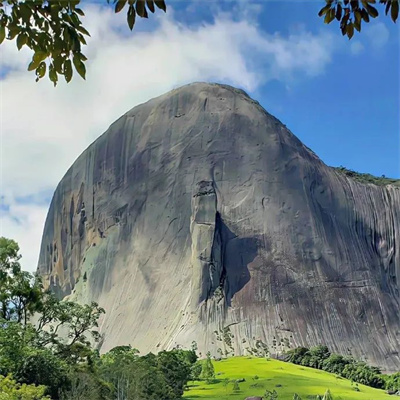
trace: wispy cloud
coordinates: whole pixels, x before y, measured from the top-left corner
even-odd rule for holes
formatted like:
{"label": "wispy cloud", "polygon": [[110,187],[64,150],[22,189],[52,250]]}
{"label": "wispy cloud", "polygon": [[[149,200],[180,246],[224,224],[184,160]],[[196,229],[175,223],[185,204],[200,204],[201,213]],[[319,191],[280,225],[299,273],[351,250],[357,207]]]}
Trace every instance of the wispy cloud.
{"label": "wispy cloud", "polygon": [[379,49],[383,47],[388,43],[390,35],[389,30],[385,24],[381,22],[380,22],[367,27],[370,28],[366,31],[366,35],[368,36],[370,43],[374,50]]}
{"label": "wispy cloud", "polygon": [[361,42],[357,40],[353,40],[353,41],[350,46],[351,52],[353,55],[357,55],[361,54],[364,50],[364,46]]}

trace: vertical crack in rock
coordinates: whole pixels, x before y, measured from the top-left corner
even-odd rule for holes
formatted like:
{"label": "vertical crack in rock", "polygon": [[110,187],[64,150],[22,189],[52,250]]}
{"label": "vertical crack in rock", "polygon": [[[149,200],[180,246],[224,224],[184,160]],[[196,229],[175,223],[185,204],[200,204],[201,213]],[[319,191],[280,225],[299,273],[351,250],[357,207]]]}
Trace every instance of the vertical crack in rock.
{"label": "vertical crack in rock", "polygon": [[[207,301],[216,293],[217,289],[221,289],[223,285],[223,278],[226,274],[224,273],[223,260],[222,241],[220,227],[217,210],[217,197],[214,186],[213,181],[201,181],[197,183],[195,193],[192,199],[192,210],[191,225],[190,229],[192,242],[192,281],[191,285],[192,301],[192,311],[197,310],[202,303]],[[222,290],[219,290],[220,295],[223,296]]]}

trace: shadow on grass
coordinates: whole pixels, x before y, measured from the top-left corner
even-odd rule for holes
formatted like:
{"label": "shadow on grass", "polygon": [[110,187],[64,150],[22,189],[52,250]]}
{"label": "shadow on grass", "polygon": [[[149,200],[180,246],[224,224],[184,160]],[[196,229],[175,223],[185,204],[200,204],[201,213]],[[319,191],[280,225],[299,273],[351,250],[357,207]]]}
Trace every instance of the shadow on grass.
{"label": "shadow on grass", "polygon": [[213,385],[218,384],[222,382],[222,380],[218,379],[214,379],[208,382],[204,382],[208,385]]}
{"label": "shadow on grass", "polygon": [[196,387],[200,386],[199,383],[203,385],[213,385],[221,383],[224,380],[218,379],[211,379],[213,380],[205,381],[207,380],[195,381],[190,381],[192,382],[188,385],[189,389],[191,387]]}

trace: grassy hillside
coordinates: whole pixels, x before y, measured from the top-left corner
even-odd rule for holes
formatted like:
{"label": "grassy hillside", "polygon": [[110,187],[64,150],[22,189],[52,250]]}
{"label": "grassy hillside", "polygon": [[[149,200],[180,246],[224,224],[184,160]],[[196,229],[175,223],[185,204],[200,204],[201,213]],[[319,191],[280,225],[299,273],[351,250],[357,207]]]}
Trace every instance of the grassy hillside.
{"label": "grassy hillside", "polygon": [[[268,360],[257,358],[235,357],[213,363],[218,381],[209,385],[204,382],[195,382],[190,385],[190,390],[185,393],[184,398],[188,400],[202,399],[206,400],[221,400],[225,399],[236,400],[243,400],[248,396],[262,396],[266,390],[276,390],[279,396],[279,400],[292,400],[294,391],[301,396],[302,400],[307,400],[307,396],[312,395],[323,394],[329,388],[335,400],[376,400],[393,399],[393,396],[388,395],[382,390],[375,389],[358,384],[359,391],[354,390],[356,386],[346,379],[338,378],[334,375],[323,371],[274,360]],[[232,381],[242,378],[247,380],[239,384],[240,392],[233,393],[233,381],[224,387],[223,381],[227,378]],[[257,375],[259,379],[252,379]],[[259,387],[250,387],[257,384]]]}

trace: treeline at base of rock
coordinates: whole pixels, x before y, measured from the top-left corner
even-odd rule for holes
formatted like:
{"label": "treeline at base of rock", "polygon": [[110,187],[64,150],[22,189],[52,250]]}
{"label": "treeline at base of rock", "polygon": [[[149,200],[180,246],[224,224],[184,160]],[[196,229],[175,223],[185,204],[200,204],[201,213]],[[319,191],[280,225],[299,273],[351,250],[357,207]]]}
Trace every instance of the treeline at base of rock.
{"label": "treeline at base of rock", "polygon": [[304,366],[323,370],[340,376],[355,382],[376,388],[397,392],[400,388],[400,372],[389,375],[382,374],[379,368],[371,366],[350,356],[344,356],[330,352],[327,346],[321,345],[310,348],[301,347],[287,351],[284,357],[285,361]]}

